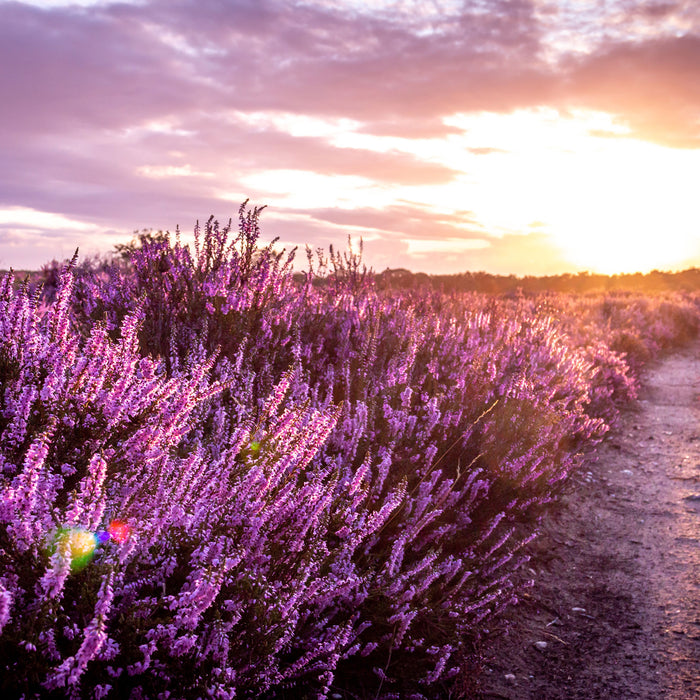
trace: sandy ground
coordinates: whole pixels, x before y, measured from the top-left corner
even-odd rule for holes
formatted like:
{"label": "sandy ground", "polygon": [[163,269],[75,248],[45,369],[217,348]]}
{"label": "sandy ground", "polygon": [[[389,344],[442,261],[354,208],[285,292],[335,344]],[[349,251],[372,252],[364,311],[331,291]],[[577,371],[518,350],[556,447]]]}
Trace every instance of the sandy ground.
{"label": "sandy ground", "polygon": [[511,631],[494,630],[481,680],[481,699],[536,700],[649,699],[688,700],[700,697],[700,343],[695,345],[647,369],[638,401],[625,411],[618,426],[581,472],[532,551],[529,574],[536,584],[510,615]]}

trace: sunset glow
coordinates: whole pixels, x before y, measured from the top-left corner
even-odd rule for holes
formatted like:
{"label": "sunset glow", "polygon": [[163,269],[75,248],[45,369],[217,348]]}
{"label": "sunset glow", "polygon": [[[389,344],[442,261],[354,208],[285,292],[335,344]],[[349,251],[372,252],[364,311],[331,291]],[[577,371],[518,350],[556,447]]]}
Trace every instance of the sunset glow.
{"label": "sunset glow", "polygon": [[212,0],[182,3],[36,0],[32,2],[0,2],[0,51],[5,53],[0,83],[11,107],[0,119],[5,165],[0,176],[0,267],[35,268],[52,258],[68,257],[78,244],[84,253],[105,252],[143,228],[191,231],[197,219],[232,217],[243,199],[265,206],[264,233],[288,246],[343,246],[348,235],[365,240],[365,261],[376,269],[402,267],[430,272],[478,270],[507,274],[548,274],[586,270],[611,273],[700,266],[700,220],[695,209],[694,174],[700,170],[700,105],[695,90],[700,71],[700,12],[692,2],[548,2],[544,0],[442,1],[276,0],[244,4]]}
{"label": "sunset glow", "polygon": [[700,249],[700,223],[693,195],[698,157],[696,151],[676,149],[631,138],[617,132],[612,124],[605,124],[605,115],[562,116],[547,112],[498,118],[488,114],[483,120],[483,129],[490,131],[492,142],[508,144],[508,150],[481,171],[481,179],[475,186],[474,200],[479,219],[487,229],[526,232],[531,226],[548,234],[565,259],[577,267],[607,274],[673,268],[685,261],[697,260]]}

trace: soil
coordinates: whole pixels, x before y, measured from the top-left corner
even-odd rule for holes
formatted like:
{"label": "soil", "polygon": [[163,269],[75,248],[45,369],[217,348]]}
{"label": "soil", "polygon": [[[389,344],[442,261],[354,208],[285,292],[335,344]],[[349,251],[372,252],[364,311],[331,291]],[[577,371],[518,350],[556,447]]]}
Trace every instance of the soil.
{"label": "soil", "polygon": [[568,494],[544,526],[542,536],[532,548],[532,558],[524,573],[534,580],[534,585],[511,611],[502,628],[491,630],[477,699],[538,700],[646,699],[687,700],[700,697],[700,344],[696,344],[648,368],[643,377],[639,400],[625,409],[618,424],[593,457],[587,459]]}

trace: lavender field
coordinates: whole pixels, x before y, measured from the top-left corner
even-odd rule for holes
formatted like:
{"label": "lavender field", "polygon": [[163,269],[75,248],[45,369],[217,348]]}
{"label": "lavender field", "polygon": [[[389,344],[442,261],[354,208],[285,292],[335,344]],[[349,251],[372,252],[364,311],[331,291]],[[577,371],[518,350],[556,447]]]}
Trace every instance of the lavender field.
{"label": "lavender field", "polygon": [[700,327],[700,292],[499,295],[443,290],[428,284],[393,286],[363,267],[358,254],[309,252],[305,274],[292,274],[292,259],[259,242],[259,210],[243,206],[236,226],[207,222],[190,248],[173,235],[143,235],[108,267],[74,262],[44,287],[6,275],[0,290],[0,683],[2,698],[411,698],[468,697],[485,630],[525,591],[524,551],[580,464],[614,426],[620,406],[634,398],[641,370],[647,361],[694,338]]}

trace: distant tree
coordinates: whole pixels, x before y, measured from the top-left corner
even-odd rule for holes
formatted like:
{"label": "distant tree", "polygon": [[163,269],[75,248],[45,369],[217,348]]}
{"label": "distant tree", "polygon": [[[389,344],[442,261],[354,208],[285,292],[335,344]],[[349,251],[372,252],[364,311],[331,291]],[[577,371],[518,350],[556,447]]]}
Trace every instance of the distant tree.
{"label": "distant tree", "polygon": [[159,230],[155,232],[151,229],[142,229],[140,232],[134,229],[132,240],[128,243],[114,245],[116,255],[126,261],[130,260],[133,253],[151,244],[166,243],[169,239],[169,233]]}

